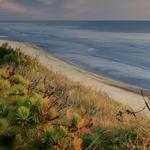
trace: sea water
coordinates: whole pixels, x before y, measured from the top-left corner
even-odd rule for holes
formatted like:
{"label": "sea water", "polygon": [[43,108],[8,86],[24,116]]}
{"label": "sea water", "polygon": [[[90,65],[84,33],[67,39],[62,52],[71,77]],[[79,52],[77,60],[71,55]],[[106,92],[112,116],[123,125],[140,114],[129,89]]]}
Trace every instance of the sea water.
{"label": "sea water", "polygon": [[0,39],[6,39],[34,44],[41,48],[62,59],[74,65],[89,71],[123,82],[136,86],[141,89],[150,89],[150,22],[146,21],[50,21],[14,22],[9,21],[7,22],[0,22]]}

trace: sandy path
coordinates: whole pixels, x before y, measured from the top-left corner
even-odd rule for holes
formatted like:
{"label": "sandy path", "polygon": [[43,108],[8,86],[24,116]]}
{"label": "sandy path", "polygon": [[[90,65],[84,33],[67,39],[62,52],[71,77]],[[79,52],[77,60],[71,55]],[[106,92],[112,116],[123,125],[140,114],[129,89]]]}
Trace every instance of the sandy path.
{"label": "sandy path", "polygon": [[[82,83],[87,86],[91,87],[99,91],[107,93],[107,94],[115,100],[123,104],[127,105],[131,107],[135,110],[138,110],[144,106],[144,104],[143,99],[141,95],[134,92],[128,90],[132,88],[127,85],[127,84],[120,83],[120,82],[109,79],[106,78],[83,70],[67,63],[38,48],[31,46],[33,45],[21,43],[17,42],[7,41],[10,45],[14,48],[20,48],[22,52],[35,58],[35,57],[39,59],[37,60],[48,68],[65,76],[74,81],[77,81]],[[145,110],[146,114],[150,116],[150,112],[147,111],[149,110]],[[0,45],[6,41],[2,40],[0,40]],[[134,91],[134,88],[131,89]]]}

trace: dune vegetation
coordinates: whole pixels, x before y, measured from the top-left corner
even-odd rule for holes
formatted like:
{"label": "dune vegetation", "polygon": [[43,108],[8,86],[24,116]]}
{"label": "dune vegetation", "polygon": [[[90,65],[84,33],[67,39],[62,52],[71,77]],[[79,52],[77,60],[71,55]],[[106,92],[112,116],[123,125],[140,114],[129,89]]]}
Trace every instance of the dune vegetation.
{"label": "dune vegetation", "polygon": [[79,83],[72,82],[65,77],[44,67],[35,60],[24,54],[18,49],[13,49],[5,42],[0,48],[0,149],[29,150],[27,149],[36,150],[145,150],[150,148],[149,120],[141,115],[135,115],[131,109],[121,105],[113,100],[104,93],[97,92]]}

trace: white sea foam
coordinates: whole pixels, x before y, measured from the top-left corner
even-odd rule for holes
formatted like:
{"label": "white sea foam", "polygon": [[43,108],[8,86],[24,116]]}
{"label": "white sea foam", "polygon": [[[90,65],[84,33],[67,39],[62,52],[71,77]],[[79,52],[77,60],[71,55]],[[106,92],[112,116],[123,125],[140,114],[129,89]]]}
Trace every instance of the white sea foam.
{"label": "white sea foam", "polygon": [[1,35],[0,34],[0,38],[7,38],[9,36]]}

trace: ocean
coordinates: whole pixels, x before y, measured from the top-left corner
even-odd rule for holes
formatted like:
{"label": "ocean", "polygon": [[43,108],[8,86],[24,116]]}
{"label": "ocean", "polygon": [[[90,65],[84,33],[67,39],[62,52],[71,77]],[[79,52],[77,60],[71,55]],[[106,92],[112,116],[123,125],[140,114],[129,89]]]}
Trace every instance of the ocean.
{"label": "ocean", "polygon": [[141,89],[150,90],[150,21],[44,21],[22,22],[13,22],[9,21],[7,22],[0,22],[0,39],[6,39],[23,42],[27,42],[35,45],[68,62],[76,66],[100,75],[132,85],[137,87]]}

